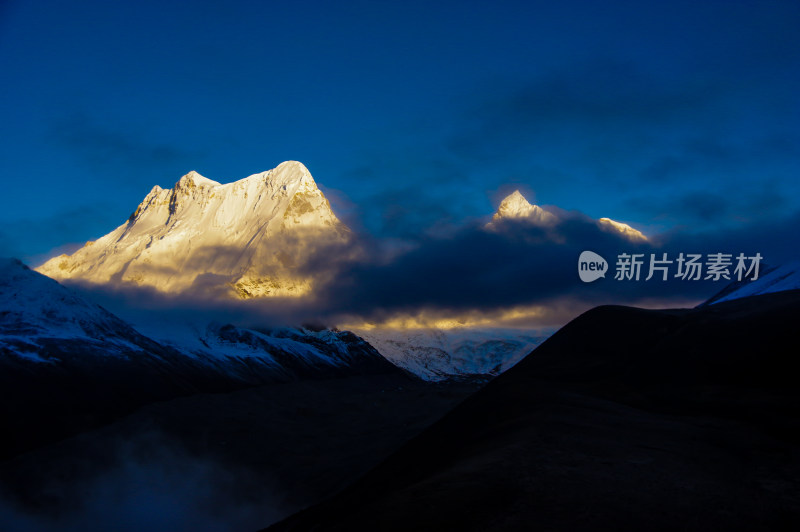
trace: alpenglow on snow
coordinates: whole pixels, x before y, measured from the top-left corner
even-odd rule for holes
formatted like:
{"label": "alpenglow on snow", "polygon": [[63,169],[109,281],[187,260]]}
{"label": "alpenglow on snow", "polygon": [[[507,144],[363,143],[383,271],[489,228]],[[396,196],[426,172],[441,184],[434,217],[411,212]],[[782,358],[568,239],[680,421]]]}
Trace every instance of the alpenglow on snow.
{"label": "alpenglow on snow", "polygon": [[323,273],[302,275],[297,272],[310,259],[330,246],[346,244],[350,238],[351,232],[336,216],[306,167],[299,162],[287,161],[273,169],[227,184],[221,184],[192,171],[182,177],[172,189],[153,188],[126,222],[110,233],[86,245],[71,255],[63,255],[53,258],[37,268],[39,272],[58,280],[77,280],[98,284],[150,287],[164,293],[194,293],[215,297],[251,298],[256,297],[296,297],[309,293],[316,284],[325,281]]}

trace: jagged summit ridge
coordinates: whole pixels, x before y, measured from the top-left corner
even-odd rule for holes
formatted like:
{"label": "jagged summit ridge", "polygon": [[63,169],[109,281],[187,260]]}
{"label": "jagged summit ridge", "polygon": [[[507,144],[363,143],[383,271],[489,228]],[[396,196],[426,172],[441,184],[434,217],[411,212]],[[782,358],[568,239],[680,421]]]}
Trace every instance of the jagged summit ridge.
{"label": "jagged summit ridge", "polygon": [[54,258],[39,267],[38,271],[56,279],[73,279],[102,284],[148,286],[167,293],[211,290],[221,296],[253,297],[260,296],[295,296],[310,292],[313,280],[298,276],[295,271],[319,247],[349,239],[349,231],[337,218],[306,167],[297,161],[287,161],[273,169],[222,185],[193,171],[181,177],[171,190],[154,186],[126,222],[115,230],[73,254]]}

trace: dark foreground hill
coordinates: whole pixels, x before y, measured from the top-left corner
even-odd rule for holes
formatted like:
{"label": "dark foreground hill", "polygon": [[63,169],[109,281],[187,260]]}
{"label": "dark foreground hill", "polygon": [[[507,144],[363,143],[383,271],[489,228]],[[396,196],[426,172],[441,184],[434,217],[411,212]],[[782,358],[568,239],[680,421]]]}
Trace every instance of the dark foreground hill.
{"label": "dark foreground hill", "polygon": [[800,523],[800,354],[797,343],[800,320],[800,290],[748,298],[691,310],[648,310],[611,306],[595,308],[571,322],[516,366],[472,396],[361,479],[332,498],[270,527],[269,531],[314,530],[796,530]]}

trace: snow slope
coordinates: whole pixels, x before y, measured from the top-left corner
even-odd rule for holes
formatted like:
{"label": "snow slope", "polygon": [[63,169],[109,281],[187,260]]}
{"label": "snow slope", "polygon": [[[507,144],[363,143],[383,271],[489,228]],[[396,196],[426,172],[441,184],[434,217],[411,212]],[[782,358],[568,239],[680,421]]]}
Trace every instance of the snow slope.
{"label": "snow slope", "polygon": [[149,337],[199,363],[214,365],[220,371],[244,380],[250,380],[253,366],[260,366],[259,370],[283,380],[312,375],[332,376],[350,373],[366,373],[390,369],[389,364],[376,350],[362,339],[348,331],[312,330],[302,327],[252,328],[226,323],[183,320],[176,315],[173,320],[163,323],[136,324],[137,328]]}
{"label": "snow slope", "polygon": [[39,267],[38,271],[57,280],[74,279],[102,284],[146,286],[167,293],[189,292],[222,297],[297,296],[310,292],[315,283],[325,280],[297,273],[297,268],[327,246],[344,243],[349,239],[349,231],[336,217],[307,169],[300,162],[288,161],[271,170],[223,185],[192,172],[185,175],[169,190],[154,187],[124,224],[96,241],[88,243],[74,254],[55,257]]}
{"label": "snow slope", "polygon": [[72,344],[83,346],[86,351],[97,349],[108,355],[134,351],[144,351],[148,345],[147,339],[140,335],[129,325],[101,307],[84,299],[74,292],[51,279],[33,271],[16,259],[0,259],[0,351],[33,360],[42,361],[41,352],[45,347],[56,343],[61,346]]}
{"label": "snow slope", "polygon": [[708,302],[711,304],[752,296],[783,291],[800,289],[800,261],[794,261],[778,267],[766,273],[762,273],[756,281],[750,281],[742,283],[738,283],[732,287],[728,288],[723,296],[718,298],[713,298]]}

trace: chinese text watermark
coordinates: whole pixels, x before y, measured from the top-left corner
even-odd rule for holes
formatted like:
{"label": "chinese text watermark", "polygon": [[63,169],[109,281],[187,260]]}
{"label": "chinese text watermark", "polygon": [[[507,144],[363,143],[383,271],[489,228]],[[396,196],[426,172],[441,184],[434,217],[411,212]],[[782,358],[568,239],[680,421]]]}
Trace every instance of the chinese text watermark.
{"label": "chinese text watermark", "polygon": [[[617,256],[614,279],[618,281],[628,280],[637,281],[641,280],[648,281],[652,279],[666,281],[671,278],[690,281],[709,280],[713,281],[728,280],[757,280],[762,257],[760,253],[750,256],[740,253],[734,258],[734,254],[718,253],[701,254],[679,253],[677,257],[671,258],[665,251],[663,253],[637,254],[622,253]],[[578,273],[582,281],[591,282],[606,275],[608,267],[606,260],[595,252],[585,251],[579,256]]]}

